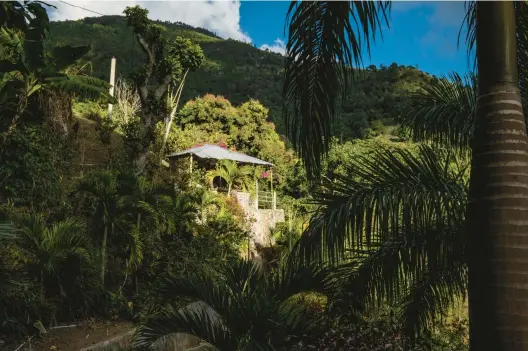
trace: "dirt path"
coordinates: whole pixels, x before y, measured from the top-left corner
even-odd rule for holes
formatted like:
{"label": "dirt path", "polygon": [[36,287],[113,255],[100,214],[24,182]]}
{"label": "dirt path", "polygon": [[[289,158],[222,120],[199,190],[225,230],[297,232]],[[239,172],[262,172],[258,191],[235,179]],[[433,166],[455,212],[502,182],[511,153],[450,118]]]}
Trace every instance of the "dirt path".
{"label": "dirt path", "polygon": [[[27,343],[17,351],[77,351],[95,344],[102,341],[107,340],[127,332],[134,328],[133,324],[129,322],[91,322],[76,327],[50,330],[39,340],[31,339],[31,349]],[[9,351],[14,351],[16,347],[14,349]]]}

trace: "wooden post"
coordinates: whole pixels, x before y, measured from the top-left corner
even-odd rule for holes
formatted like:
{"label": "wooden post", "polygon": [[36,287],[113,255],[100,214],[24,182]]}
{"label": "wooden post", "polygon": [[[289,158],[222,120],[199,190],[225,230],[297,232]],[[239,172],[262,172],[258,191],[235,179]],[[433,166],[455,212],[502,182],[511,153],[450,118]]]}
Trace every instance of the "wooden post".
{"label": "wooden post", "polygon": [[258,177],[256,180],[256,186],[255,203],[255,209],[258,210],[258,198],[259,200],[258,193],[259,189],[258,184]]}
{"label": "wooden post", "polygon": [[[114,95],[115,75],[116,64],[116,60],[115,57],[112,57],[111,62],[110,81],[111,82],[109,82],[111,86],[109,90],[109,94],[113,97]],[[113,106],[112,104],[108,104],[108,117],[111,121],[112,119],[112,112]]]}
{"label": "wooden post", "polygon": [[273,171],[274,170],[270,169],[270,178],[271,192],[273,192]]}
{"label": "wooden post", "polygon": [[192,183],[192,179],[193,163],[193,156],[194,155],[190,154],[190,173],[189,184],[191,187]]}

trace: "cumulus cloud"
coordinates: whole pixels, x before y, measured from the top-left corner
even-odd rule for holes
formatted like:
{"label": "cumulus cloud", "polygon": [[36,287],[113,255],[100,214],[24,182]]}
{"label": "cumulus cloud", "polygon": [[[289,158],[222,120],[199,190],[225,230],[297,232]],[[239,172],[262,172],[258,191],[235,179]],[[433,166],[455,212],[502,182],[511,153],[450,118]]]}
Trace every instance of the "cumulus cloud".
{"label": "cumulus cloud", "polygon": [[284,56],[286,53],[286,46],[284,41],[279,38],[277,38],[271,45],[267,44],[263,44],[260,48],[262,50],[268,50],[273,52],[278,53]]}
{"label": "cumulus cloud", "polygon": [[251,39],[247,34],[242,31],[240,24],[240,1],[236,0],[224,1],[202,1],[198,0],[190,1],[151,1],[147,0],[137,1],[126,0],[126,1],[71,0],[69,3],[78,7],[70,6],[64,3],[54,1],[50,2],[58,9],[50,11],[50,20],[75,20],[87,17],[97,16],[98,15],[84,9],[88,9],[106,15],[121,15],[126,6],[133,6],[137,5],[149,9],[149,18],[158,20],[175,22],[179,21],[193,26],[205,28],[224,38],[230,38],[250,43]]}

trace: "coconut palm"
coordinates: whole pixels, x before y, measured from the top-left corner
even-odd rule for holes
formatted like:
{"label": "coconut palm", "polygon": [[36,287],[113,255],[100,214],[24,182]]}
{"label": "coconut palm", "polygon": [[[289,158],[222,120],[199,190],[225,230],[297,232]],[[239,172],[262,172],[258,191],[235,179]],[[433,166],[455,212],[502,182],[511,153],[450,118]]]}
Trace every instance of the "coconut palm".
{"label": "coconut palm", "polygon": [[[512,2],[475,2],[469,6],[467,19],[470,27],[468,39],[476,44],[478,95],[472,144],[472,161],[468,207],[469,262],[470,342],[472,350],[491,349],[514,350],[528,341],[528,310],[515,301],[512,286],[518,286],[519,293],[525,294],[527,288],[522,282],[525,270],[519,260],[528,253],[528,229],[520,219],[528,209],[528,197],[523,195],[528,185],[528,178],[519,175],[528,174],[528,145],[519,89],[516,40],[522,41],[525,33],[516,38],[516,25],[525,14],[524,6],[517,6],[517,15]],[[361,36],[366,39],[367,48],[388,8],[385,2],[297,2],[292,2],[288,15],[289,25],[288,57],[285,75],[286,114],[293,141],[305,161],[309,176],[320,173],[321,157],[328,151],[330,140],[330,127],[339,94],[346,93],[352,64],[361,62]]]}
{"label": "coconut palm", "polygon": [[[219,276],[212,276],[206,273],[194,272],[183,278],[168,277],[163,280],[158,292],[164,303],[139,327],[135,337],[135,346],[148,346],[159,339],[171,333],[183,333],[195,336],[209,343],[217,350],[223,351],[246,350],[272,350],[290,345],[296,342],[295,336],[305,335],[317,329],[317,319],[312,318],[291,300],[296,296],[306,292],[327,293],[331,283],[326,270],[314,265],[285,265],[271,275],[266,275],[260,266],[253,262],[239,260],[219,268]],[[177,297],[182,297],[195,302],[182,309],[176,309]]]}

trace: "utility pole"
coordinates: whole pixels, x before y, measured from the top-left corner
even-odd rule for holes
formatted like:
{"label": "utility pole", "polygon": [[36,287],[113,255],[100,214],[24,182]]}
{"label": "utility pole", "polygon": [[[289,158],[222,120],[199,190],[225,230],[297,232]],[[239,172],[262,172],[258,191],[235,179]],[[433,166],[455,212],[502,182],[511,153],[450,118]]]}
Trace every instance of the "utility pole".
{"label": "utility pole", "polygon": [[[111,62],[110,78],[110,82],[109,82],[111,86],[109,90],[109,94],[113,97],[114,95],[115,75],[116,61],[115,57],[112,57]],[[113,106],[112,104],[108,104],[108,117],[111,121],[112,119],[112,112]]]}

